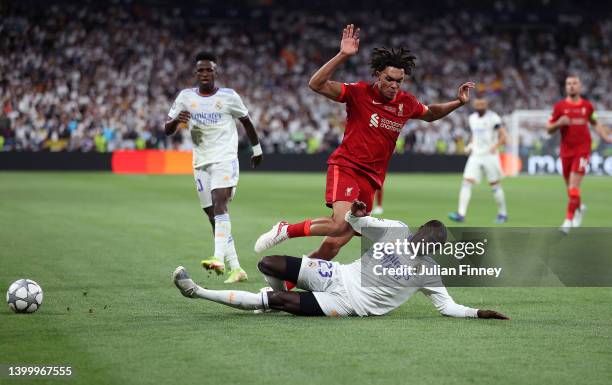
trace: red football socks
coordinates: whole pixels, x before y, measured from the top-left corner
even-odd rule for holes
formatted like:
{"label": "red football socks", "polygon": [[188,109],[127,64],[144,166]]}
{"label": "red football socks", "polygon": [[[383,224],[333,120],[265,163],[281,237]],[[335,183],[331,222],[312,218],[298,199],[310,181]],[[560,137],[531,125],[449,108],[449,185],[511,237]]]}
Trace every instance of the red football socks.
{"label": "red football socks", "polygon": [[568,200],[566,219],[570,219],[569,220],[573,219],[575,211],[579,208],[581,204],[580,193],[580,189],[578,188],[569,188],[568,190],[569,202]]}
{"label": "red football socks", "polygon": [[310,236],[310,232],[311,220],[309,219],[302,222],[294,224],[289,224],[287,228],[287,233],[289,238],[304,237]]}

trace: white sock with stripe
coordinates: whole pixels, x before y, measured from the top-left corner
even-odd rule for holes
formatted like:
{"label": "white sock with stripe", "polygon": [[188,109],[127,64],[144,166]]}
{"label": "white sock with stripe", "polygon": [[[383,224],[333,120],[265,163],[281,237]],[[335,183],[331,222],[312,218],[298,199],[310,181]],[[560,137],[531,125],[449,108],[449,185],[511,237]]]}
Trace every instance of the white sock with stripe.
{"label": "white sock with stripe", "polygon": [[252,293],[250,292],[234,290],[210,290],[197,286],[194,293],[197,297],[219,303],[243,310],[253,310],[269,308],[268,301],[267,292]]}
{"label": "white sock with stripe", "polygon": [[233,237],[230,235],[227,243],[225,257],[226,262],[229,264],[229,268],[233,270],[234,269],[238,269],[241,267],[238,258],[234,243]]}
{"label": "white sock with stripe", "polygon": [[498,210],[498,214],[503,215],[507,215],[506,209],[505,196],[504,192],[500,184],[496,184],[492,186],[492,190],[495,202],[496,202]]}
{"label": "white sock with stripe", "polygon": [[229,214],[225,213],[225,214],[216,215],[214,218],[215,220],[215,224],[214,245],[215,243],[214,257],[220,260],[220,261],[224,261],[228,244],[228,240],[231,236],[231,224]]}
{"label": "white sock with stripe", "polygon": [[472,184],[468,182],[464,181],[462,184],[459,196],[459,201],[458,214],[462,216],[466,215],[467,210],[471,196]]}

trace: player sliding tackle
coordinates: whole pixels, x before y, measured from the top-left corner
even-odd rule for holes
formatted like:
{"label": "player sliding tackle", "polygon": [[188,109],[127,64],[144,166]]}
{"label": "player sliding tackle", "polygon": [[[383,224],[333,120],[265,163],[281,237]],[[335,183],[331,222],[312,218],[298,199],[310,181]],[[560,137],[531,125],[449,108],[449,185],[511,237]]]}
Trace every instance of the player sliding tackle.
{"label": "player sliding tackle", "polygon": [[375,82],[341,83],[330,79],[337,68],[358,52],[360,40],[358,28],[348,24],[343,32],[339,53],[319,69],[310,79],[309,87],[316,92],[334,101],[346,104],[347,112],[346,128],[342,142],[328,160],[326,195],[326,205],[333,209],[332,216],[313,219],[294,224],[280,221],[268,232],[260,236],[255,245],[255,251],[259,253],[289,238],[309,236],[326,236],[319,248],[309,256],[329,260],[333,259],[339,251],[353,236],[353,231],[344,218],[354,200],[358,199],[366,204],[367,213],[371,212],[374,192],[382,188],[388,164],[394,150],[401,129],[410,118],[431,122],[442,118],[469,101],[469,90],[475,86],[469,81],[460,86],[455,100],[440,104],[422,105],[412,93],[400,90],[405,78],[411,74],[416,59],[404,46],[396,49],[375,48],[369,61]]}
{"label": "player sliding tackle", "polygon": [[[446,316],[509,319],[506,315],[490,310],[480,310],[455,303],[438,277],[409,277],[410,285],[362,286],[361,259],[347,265],[320,259],[274,255],[265,257],[259,262],[258,267],[271,287],[271,291],[263,289],[258,293],[230,290],[210,290],[202,288],[192,281],[183,266],[178,266],[173,275],[174,283],[183,295],[189,298],[201,298],[244,310],[278,310],[297,315],[312,316],[360,316],[383,315],[397,308],[411,297],[415,292],[420,291],[429,298],[440,313]],[[437,220],[430,221],[419,227],[416,233],[412,234],[404,223],[398,221],[379,219],[367,216],[367,207],[364,202],[354,201],[345,217],[346,223],[354,231],[361,233],[363,228],[400,228],[401,234],[409,240],[417,240],[427,242],[445,242],[447,237],[446,227]],[[302,292],[286,291],[284,285],[285,280],[296,282],[298,287],[306,291]],[[369,232],[363,235],[375,241]],[[420,255],[416,258],[428,258]]]}

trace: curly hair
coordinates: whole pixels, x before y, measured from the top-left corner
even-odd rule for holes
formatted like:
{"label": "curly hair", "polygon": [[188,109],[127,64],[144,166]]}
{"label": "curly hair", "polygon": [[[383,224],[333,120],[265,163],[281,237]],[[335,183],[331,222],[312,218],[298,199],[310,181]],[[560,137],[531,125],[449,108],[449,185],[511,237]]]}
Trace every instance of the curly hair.
{"label": "curly hair", "polygon": [[403,46],[396,49],[394,48],[389,49],[384,47],[380,48],[374,48],[369,63],[372,70],[372,74],[376,76],[376,72],[380,72],[390,66],[403,69],[407,75],[410,75],[415,64],[416,57],[410,54],[410,50]]}
{"label": "curly hair", "polygon": [[217,62],[217,56],[210,52],[201,52],[197,54],[195,60],[196,63],[202,60],[210,61],[213,62]]}

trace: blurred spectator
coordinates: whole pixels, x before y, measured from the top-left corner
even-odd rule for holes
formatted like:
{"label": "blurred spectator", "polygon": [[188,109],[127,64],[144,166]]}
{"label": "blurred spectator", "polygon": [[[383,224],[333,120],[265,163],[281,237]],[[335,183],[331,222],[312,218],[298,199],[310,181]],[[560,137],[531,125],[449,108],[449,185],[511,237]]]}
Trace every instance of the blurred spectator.
{"label": "blurred spectator", "polygon": [[[335,78],[346,82],[370,78],[367,60],[372,47],[406,45],[419,57],[414,76],[405,86],[426,104],[454,98],[458,84],[469,79],[478,82],[478,93],[490,99],[492,108],[503,115],[517,109],[549,109],[560,98],[562,81],[568,72],[580,74],[587,94],[598,109],[612,109],[612,19],[610,9],[592,18],[568,10],[558,14],[545,3],[496,1],[490,9],[468,11],[448,6],[432,14],[419,9],[399,10],[387,15],[381,9],[330,11],[307,6],[295,7],[280,5],[245,8],[223,7],[223,15],[212,15],[216,8],[186,9],[130,2],[123,5],[70,4],[60,3],[40,7],[9,1],[0,23],[0,103],[3,107],[0,129],[4,149],[23,151],[112,151],[118,149],[190,149],[188,135],[165,138],[162,128],[168,109],[179,90],[193,85],[193,58],[199,50],[213,50],[219,57],[219,84],[236,89],[244,98],[266,151],[310,153],[333,150],[341,140],[345,114],[343,105],[327,100],[307,89],[308,79],[317,68],[337,51],[341,28],[349,21],[362,27],[361,52],[341,69]],[[466,127],[467,107],[436,123],[408,122],[397,151],[428,153],[461,153],[468,138]],[[530,148],[539,145],[535,139]]]}

